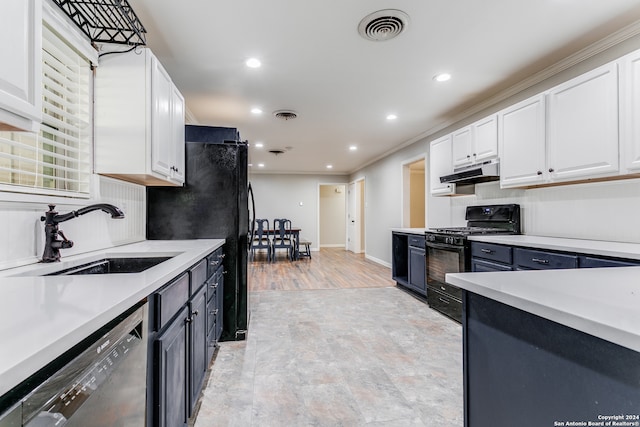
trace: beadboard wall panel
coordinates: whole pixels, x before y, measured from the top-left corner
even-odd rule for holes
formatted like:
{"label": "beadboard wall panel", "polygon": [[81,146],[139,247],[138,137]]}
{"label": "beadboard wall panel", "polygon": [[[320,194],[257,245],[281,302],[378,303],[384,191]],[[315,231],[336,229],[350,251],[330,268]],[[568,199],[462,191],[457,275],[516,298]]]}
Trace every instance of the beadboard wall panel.
{"label": "beadboard wall panel", "polygon": [[[62,214],[95,203],[109,203],[119,207],[125,212],[125,219],[111,219],[110,215],[100,211],[92,212],[60,224],[59,228],[64,232],[68,239],[74,241],[74,247],[62,250],[63,257],[145,240],[146,202],[146,194],[145,187],[109,178],[96,176],[96,196],[93,200],[58,206],[56,210]],[[45,203],[19,203],[3,202],[0,206],[0,223],[5,224],[5,243],[0,246],[0,269],[4,269],[38,262],[42,254],[44,239],[44,226],[40,218],[48,208]]]}
{"label": "beadboard wall panel", "polygon": [[533,235],[621,242],[640,243],[640,228],[637,218],[640,211],[640,179],[576,184],[545,188],[501,190],[497,182],[477,184],[475,196],[451,198],[452,226],[465,225],[464,216],[466,206],[481,204],[518,203],[521,207],[523,233]]}

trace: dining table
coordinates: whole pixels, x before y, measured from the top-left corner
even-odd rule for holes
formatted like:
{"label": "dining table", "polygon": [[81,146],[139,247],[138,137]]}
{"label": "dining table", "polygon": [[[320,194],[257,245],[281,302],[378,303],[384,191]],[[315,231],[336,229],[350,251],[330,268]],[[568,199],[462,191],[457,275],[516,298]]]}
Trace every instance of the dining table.
{"label": "dining table", "polygon": [[[285,231],[291,234],[294,242],[294,260],[299,260],[299,243],[300,239],[299,237],[301,228],[293,227],[290,229],[286,229]],[[268,229],[263,232],[270,236],[276,236],[280,233],[278,229]],[[275,253],[274,256],[275,259]]]}

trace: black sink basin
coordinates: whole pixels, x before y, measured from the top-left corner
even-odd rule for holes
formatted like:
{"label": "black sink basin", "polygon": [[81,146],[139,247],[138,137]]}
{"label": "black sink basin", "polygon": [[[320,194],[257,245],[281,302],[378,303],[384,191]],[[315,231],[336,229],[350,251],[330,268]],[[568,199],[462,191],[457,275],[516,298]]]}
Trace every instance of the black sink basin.
{"label": "black sink basin", "polygon": [[52,273],[48,276],[59,275],[78,275],[101,274],[135,273],[139,273],[167,260],[173,257],[143,257],[141,258],[106,258]]}

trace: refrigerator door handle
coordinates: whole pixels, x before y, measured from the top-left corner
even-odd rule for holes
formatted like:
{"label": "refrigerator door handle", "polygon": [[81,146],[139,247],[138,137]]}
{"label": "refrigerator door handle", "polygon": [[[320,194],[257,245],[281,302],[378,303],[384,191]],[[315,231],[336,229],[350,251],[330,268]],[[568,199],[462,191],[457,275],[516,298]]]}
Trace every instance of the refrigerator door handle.
{"label": "refrigerator door handle", "polygon": [[250,251],[251,249],[252,243],[255,236],[255,205],[254,196],[251,184],[249,181],[248,188],[248,194],[251,201],[251,205],[252,207],[251,212],[251,216],[250,220],[251,224],[249,228],[250,229],[249,242],[248,240],[247,250]]}

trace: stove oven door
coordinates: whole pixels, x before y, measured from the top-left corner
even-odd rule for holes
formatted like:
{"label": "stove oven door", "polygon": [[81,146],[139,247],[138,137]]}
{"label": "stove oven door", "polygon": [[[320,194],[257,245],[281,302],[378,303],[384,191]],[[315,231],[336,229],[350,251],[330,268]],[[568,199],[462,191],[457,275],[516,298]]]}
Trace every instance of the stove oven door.
{"label": "stove oven door", "polygon": [[462,290],[445,282],[445,273],[457,273],[467,271],[468,252],[464,246],[458,246],[429,242],[426,243],[427,257],[427,298],[429,306],[461,324],[462,312]]}

